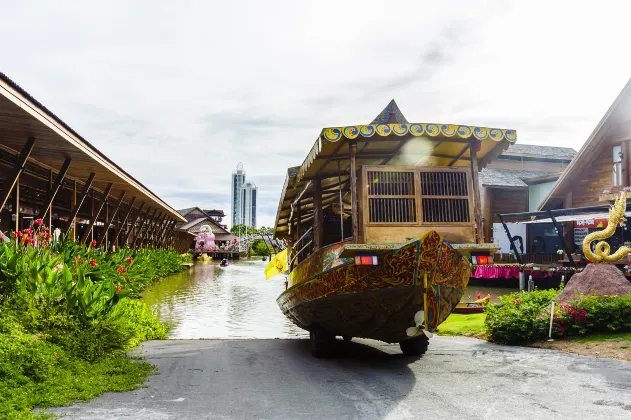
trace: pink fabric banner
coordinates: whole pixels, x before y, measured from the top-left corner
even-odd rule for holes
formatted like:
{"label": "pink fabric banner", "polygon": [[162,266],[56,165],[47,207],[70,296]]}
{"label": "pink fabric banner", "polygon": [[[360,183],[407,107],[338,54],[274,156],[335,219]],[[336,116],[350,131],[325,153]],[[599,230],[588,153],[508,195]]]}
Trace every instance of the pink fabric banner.
{"label": "pink fabric banner", "polygon": [[490,265],[486,266],[482,265],[476,267],[471,277],[478,278],[519,278],[519,266],[496,266]]}

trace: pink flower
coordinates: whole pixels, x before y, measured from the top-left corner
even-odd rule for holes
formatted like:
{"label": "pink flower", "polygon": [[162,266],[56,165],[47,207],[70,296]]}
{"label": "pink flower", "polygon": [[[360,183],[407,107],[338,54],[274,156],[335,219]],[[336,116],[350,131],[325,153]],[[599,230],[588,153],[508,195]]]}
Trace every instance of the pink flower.
{"label": "pink flower", "polygon": [[18,232],[13,232],[13,235],[18,238],[22,237],[23,235],[24,234],[20,231],[16,231]]}
{"label": "pink flower", "polygon": [[578,313],[576,310],[574,310],[571,312],[571,316],[576,317]]}
{"label": "pink flower", "polygon": [[513,304],[519,304],[520,303],[520,299],[515,299],[513,302]]}
{"label": "pink flower", "polygon": [[23,230],[24,234],[28,235],[32,235],[33,231],[29,228],[27,228]]}
{"label": "pink flower", "polygon": [[563,327],[559,326],[558,329],[558,331],[561,333],[563,333],[567,330]]}
{"label": "pink flower", "polygon": [[43,219],[41,218],[39,218],[35,220],[34,223],[36,226],[40,226],[43,225]]}

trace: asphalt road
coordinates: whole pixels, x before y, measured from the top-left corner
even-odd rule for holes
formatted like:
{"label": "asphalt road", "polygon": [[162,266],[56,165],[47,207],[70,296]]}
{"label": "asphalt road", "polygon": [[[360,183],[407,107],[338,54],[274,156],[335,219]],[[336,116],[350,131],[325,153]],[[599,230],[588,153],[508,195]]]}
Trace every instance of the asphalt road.
{"label": "asphalt road", "polygon": [[155,341],[144,343],[142,353],[158,367],[161,374],[151,377],[148,387],[131,392],[106,394],[90,402],[52,411],[72,419],[248,419],[533,419],[565,419],[606,420],[631,419],[631,363],[577,356],[549,350],[499,346],[468,338],[433,337],[427,354],[421,360],[401,356],[397,346],[368,341],[340,343],[339,355],[336,359],[322,360],[311,357],[307,340],[243,340],[221,341],[191,340]]}

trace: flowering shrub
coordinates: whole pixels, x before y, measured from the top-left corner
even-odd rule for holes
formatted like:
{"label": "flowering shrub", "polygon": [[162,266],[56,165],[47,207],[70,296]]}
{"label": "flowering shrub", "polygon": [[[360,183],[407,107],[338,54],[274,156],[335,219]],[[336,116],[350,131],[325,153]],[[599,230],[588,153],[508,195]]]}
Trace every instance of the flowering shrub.
{"label": "flowering shrub", "polygon": [[[536,290],[528,293],[515,293],[500,297],[500,303],[487,306],[486,328],[489,335],[489,340],[500,343],[514,343],[541,340],[547,338],[549,333],[550,313],[552,299],[558,294],[559,290]],[[577,299],[566,304],[555,306],[555,312],[553,318],[553,336],[559,337],[571,335],[583,335],[593,333],[631,330],[631,295],[624,296],[611,296],[593,297],[577,296]]]}

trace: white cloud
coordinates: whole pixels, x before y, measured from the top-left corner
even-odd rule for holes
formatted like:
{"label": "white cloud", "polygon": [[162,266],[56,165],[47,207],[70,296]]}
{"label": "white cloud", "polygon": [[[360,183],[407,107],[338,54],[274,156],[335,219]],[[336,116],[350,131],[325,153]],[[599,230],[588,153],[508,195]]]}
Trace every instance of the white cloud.
{"label": "white cloud", "polygon": [[622,2],[508,2],[504,1],[390,2],[365,1],[341,2],[246,1],[234,2],[115,2],[97,7],[91,2],[10,2],[1,6],[7,17],[0,28],[0,69],[125,169],[176,208],[198,205],[229,210],[230,174],[239,161],[243,162],[249,178],[259,186],[261,201],[260,224],[271,225],[287,167],[300,164],[322,127],[368,122],[394,97],[410,121],[472,124],[518,129],[519,142],[579,148],[629,77],[631,69],[626,22],[631,9]]}

